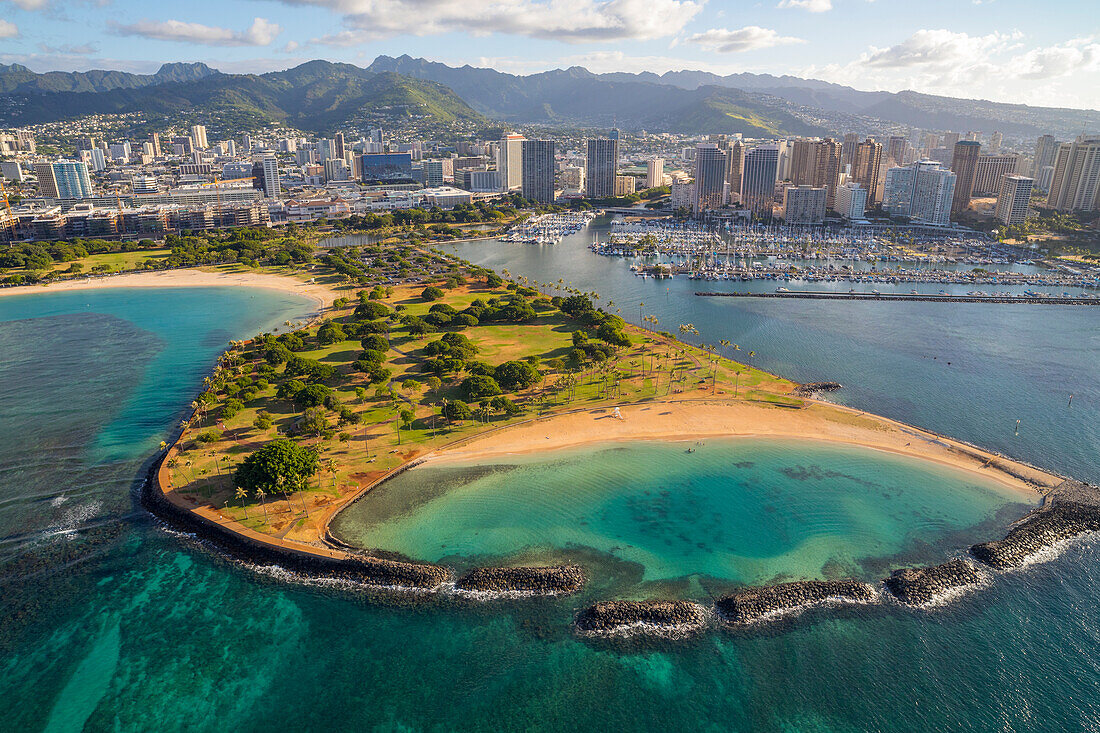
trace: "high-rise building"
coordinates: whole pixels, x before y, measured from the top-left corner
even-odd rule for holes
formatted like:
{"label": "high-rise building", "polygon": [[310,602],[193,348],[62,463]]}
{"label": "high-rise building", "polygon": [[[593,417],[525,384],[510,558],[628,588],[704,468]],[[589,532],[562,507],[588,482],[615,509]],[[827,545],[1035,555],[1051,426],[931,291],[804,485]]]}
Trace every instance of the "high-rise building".
{"label": "high-rise building", "polygon": [[855,133],[849,133],[844,135],[842,143],[841,159],[842,170],[851,170],[854,163],[856,147],[859,143],[859,136]]}
{"label": "high-rise building", "polygon": [[995,210],[995,218],[1002,223],[1008,225],[1022,224],[1027,217],[1033,183],[1032,178],[1016,175],[1003,176]]}
{"label": "high-rise building", "polygon": [[323,166],[325,182],[333,182],[346,181],[350,180],[350,174],[346,162],[343,158],[332,157],[325,161]]}
{"label": "high-rise building", "polygon": [[826,187],[816,187],[808,185],[791,186],[784,188],[782,217],[787,224],[812,224],[824,222],[826,208],[826,201],[828,193]]}
{"label": "high-rise building", "polygon": [[1059,144],[1051,134],[1038,137],[1033,158],[1031,172],[1033,178],[1037,178],[1042,168],[1049,166],[1053,166],[1055,157]]}
{"label": "high-rise building", "polygon": [[726,201],[728,157],[726,151],[719,147],[719,143],[708,142],[698,144],[695,153],[695,173],[693,209],[696,216],[703,216],[706,211],[722,207]]}
{"label": "high-rise building", "polygon": [[253,187],[262,190],[266,198],[277,199],[281,196],[281,186],[277,159],[274,154],[268,154],[254,161],[253,168]]}
{"label": "high-rise building", "polygon": [[500,176],[502,191],[516,190],[522,187],[522,144],[525,139],[522,134],[512,133],[505,136],[499,141],[497,151],[497,168]]}
{"label": "high-rise building", "polygon": [[655,158],[647,162],[647,173],[646,184],[647,188],[656,188],[664,185],[664,158]]}
{"label": "high-rise building", "polygon": [[412,167],[412,154],[407,153],[370,153],[360,156],[359,161],[360,177],[364,184],[370,185],[395,184],[406,184],[415,183]]}
{"label": "high-rise building", "polygon": [[994,131],[991,136],[989,148],[991,153],[995,154],[999,153],[1003,143],[1003,134],[998,131]]}
{"label": "high-rise building", "polygon": [[960,134],[956,132],[948,132],[943,135],[941,147],[953,150],[956,143],[958,143],[960,139]]}
{"label": "high-rise building", "polygon": [[1035,179],[1035,187],[1044,192],[1049,192],[1053,178],[1054,168],[1052,165],[1043,167],[1038,174],[1038,178]]}
{"label": "high-rise building", "polygon": [[963,140],[955,143],[952,160],[951,169],[957,176],[952,207],[952,216],[957,217],[964,213],[969,207],[976,175],[981,146],[979,142]]}
{"label": "high-rise building", "polygon": [[586,178],[586,195],[590,198],[605,198],[614,196],[614,186],[615,176],[618,172],[619,156],[619,140],[615,138],[587,139]]}
{"label": "high-rise building", "polygon": [[80,161],[60,160],[53,162],[39,163],[35,164],[35,170],[38,177],[40,193],[43,197],[65,199],[79,199],[93,197],[92,185],[86,164]]}
{"label": "high-rise building", "polygon": [[857,183],[848,182],[838,188],[835,201],[834,210],[844,218],[850,220],[863,218],[867,205],[867,191]]}
{"label": "high-rise building", "polygon": [[0,175],[10,181],[22,182],[24,179],[23,171],[19,162],[14,160],[0,161]]}
{"label": "high-rise building", "polygon": [[1054,168],[1048,196],[1048,206],[1060,211],[1092,211],[1100,208],[1100,136],[1092,135],[1088,136],[1081,135],[1074,142],[1060,144],[1055,155]]}
{"label": "high-rise building", "polygon": [[972,194],[977,195],[998,195],[1001,187],[1001,180],[1004,176],[1015,174],[1018,158],[1014,155],[980,155],[977,162]]}
{"label": "high-rise building", "polygon": [[251,152],[252,148],[252,140],[250,134],[244,133],[241,137],[241,144],[243,153],[247,154]]}
{"label": "high-rise building", "polygon": [[423,161],[422,166],[424,177],[424,185],[431,187],[436,187],[445,185],[449,179],[453,181],[454,175],[454,167],[452,159],[431,159]]}
{"label": "high-rise building", "polygon": [[106,156],[101,148],[97,147],[90,151],[91,163],[92,170],[98,172],[104,170],[106,167]]}
{"label": "high-rise building", "polygon": [[882,145],[870,137],[864,141],[856,144],[850,174],[850,180],[860,184],[868,191],[868,205],[873,206],[881,201],[881,192],[879,181],[882,174]]}
{"label": "high-rise building", "polygon": [[919,222],[945,227],[950,223],[951,211],[957,177],[955,173],[942,167],[940,163],[932,161],[920,161],[908,166],[891,168],[887,171],[883,197],[883,208],[894,216],[905,216]]}
{"label": "high-rise building", "polygon": [[834,140],[801,139],[793,141],[792,147],[790,181],[797,186],[825,187],[827,191],[827,208],[833,208],[840,177],[841,155],[842,144]]}
{"label": "high-rise building", "polygon": [[159,133],[153,132],[150,136],[150,142],[152,146],[152,155],[155,157],[160,157],[162,153]]}
{"label": "high-rise building", "polygon": [[636,192],[637,180],[634,176],[622,175],[616,175],[614,187],[614,197],[621,197],[628,196]]}
{"label": "high-rise building", "polygon": [[764,144],[747,151],[744,156],[744,164],[741,184],[741,206],[751,211],[754,217],[761,219],[770,219],[772,215],[772,205],[774,200],[779,150],[776,144]]}
{"label": "high-rise building", "polygon": [[334,136],[335,157],[342,159],[345,159],[345,138],[343,132],[337,132]]}
{"label": "high-rise building", "polygon": [[524,198],[546,204],[552,204],[555,199],[555,140],[525,140],[521,142],[522,148],[521,189]]}
{"label": "high-rise building", "polygon": [[110,144],[109,149],[110,157],[114,160],[124,164],[129,162],[132,156],[131,146],[128,140],[123,142]]}
{"label": "high-rise building", "polygon": [[905,152],[907,144],[907,139],[902,136],[890,136],[888,141],[887,150],[887,158],[893,160],[893,165],[900,166],[905,164]]}
{"label": "high-rise building", "polygon": [[196,125],[191,127],[191,137],[193,141],[194,147],[203,150],[208,149],[207,134],[205,126],[201,125]]}

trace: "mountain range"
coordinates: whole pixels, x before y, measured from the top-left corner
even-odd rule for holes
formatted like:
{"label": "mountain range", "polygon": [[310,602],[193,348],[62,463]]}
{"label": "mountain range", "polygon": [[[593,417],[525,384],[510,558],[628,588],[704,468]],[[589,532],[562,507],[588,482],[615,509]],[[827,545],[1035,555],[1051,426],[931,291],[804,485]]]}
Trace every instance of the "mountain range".
{"label": "mountain range", "polygon": [[912,92],[865,91],[818,80],[763,74],[740,73],[723,76],[701,71],[595,74],[579,66],[522,76],[471,66],[455,67],[405,55],[400,57],[379,56],[368,67],[314,60],[288,70],[257,75],[223,74],[203,64],[165,64],[156,74],[142,75],[113,71],[35,73],[20,65],[0,65],[0,123],[16,126],[94,113],[142,112],[168,115],[185,112],[231,113],[240,118],[291,125],[321,133],[356,122],[381,121],[394,115],[415,116],[442,126],[459,122],[484,125],[490,118],[504,123],[612,127],[684,133],[740,132],[748,136],[839,134],[852,131],[875,134],[902,133],[909,128],[989,132],[1026,137],[1049,133],[1064,140],[1086,131],[1100,131],[1100,111],[1041,107],[945,97]]}

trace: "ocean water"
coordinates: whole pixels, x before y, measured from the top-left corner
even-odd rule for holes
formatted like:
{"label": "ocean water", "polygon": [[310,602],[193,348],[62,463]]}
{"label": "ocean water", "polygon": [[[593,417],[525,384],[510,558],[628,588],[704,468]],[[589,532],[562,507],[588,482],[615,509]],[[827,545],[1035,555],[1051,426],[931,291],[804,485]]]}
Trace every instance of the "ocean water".
{"label": "ocean water", "polygon": [[613,576],[615,565],[634,565],[642,585],[631,593],[636,596],[652,584],[695,576],[718,581],[754,584],[787,578],[855,577],[877,581],[887,560],[914,562],[952,552],[996,532],[1028,510],[1027,500],[985,478],[923,461],[872,450],[807,441],[740,438],[699,442],[653,442],[615,443],[475,461],[438,461],[407,471],[378,487],[339,516],[331,528],[339,538],[357,545],[455,566],[519,560],[530,556],[592,565],[593,557],[608,556],[591,574]]}
{"label": "ocean water", "polygon": [[[1055,731],[1100,729],[1100,613],[1097,602],[1100,568],[1095,540],[1078,543],[1047,563],[997,577],[990,587],[935,613],[871,607],[838,615],[807,615],[792,625],[753,635],[710,633],[690,641],[609,645],[578,640],[567,627],[576,610],[597,597],[458,605],[429,598],[379,606],[355,592],[294,583],[231,565],[191,541],[158,528],[135,502],[136,479],[151,451],[171,430],[225,341],[304,314],[310,305],[265,290],[213,289],[54,294],[0,299],[0,701],[0,731],[368,730],[372,731],[583,730],[906,731]],[[1071,313],[1068,327],[1050,310],[1036,326],[1027,313],[982,332],[967,325],[971,311],[959,309],[951,326],[925,324],[919,333],[950,332],[935,343],[955,356],[956,339],[978,354],[1028,352],[1036,363],[1026,379],[1014,374],[1017,358],[981,366],[992,385],[978,385],[991,410],[1032,420],[1044,419],[1040,395],[1059,394],[1065,377],[1084,382],[1096,371],[1095,326]],[[973,428],[977,442],[1005,440],[1001,425],[962,415],[978,398],[958,392],[958,382],[913,369],[880,377],[892,414],[920,423],[922,416]],[[1097,455],[1094,427],[1053,417],[1039,457],[1047,465],[1096,467],[1085,457]],[[912,313],[865,324],[860,369],[868,374],[897,361],[895,326],[919,321]],[[797,365],[804,374],[833,375],[830,346],[816,345]],[[799,317],[787,313],[774,330],[830,319],[809,308]],[[955,547],[944,531],[930,555]],[[1058,343],[1078,327],[1083,338]],[[752,315],[762,329],[772,314]]]}

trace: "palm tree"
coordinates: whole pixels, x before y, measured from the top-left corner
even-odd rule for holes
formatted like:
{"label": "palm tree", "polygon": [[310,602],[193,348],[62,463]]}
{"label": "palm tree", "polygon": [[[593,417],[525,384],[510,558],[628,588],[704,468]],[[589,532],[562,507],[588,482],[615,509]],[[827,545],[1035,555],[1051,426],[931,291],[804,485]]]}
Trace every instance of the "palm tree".
{"label": "palm tree", "polygon": [[329,471],[332,477],[332,485],[334,491],[335,489],[336,483],[337,463],[334,458],[329,458],[326,465],[327,470]]}
{"label": "palm tree", "polygon": [[235,493],[235,498],[239,500],[245,512],[245,519],[248,519],[247,507],[244,501],[248,496],[247,490],[242,487],[237,487]]}
{"label": "palm tree", "polygon": [[268,523],[268,516],[266,510],[266,505],[264,501],[266,494],[262,487],[258,487],[255,492],[256,496],[260,499],[264,515],[265,524]]}

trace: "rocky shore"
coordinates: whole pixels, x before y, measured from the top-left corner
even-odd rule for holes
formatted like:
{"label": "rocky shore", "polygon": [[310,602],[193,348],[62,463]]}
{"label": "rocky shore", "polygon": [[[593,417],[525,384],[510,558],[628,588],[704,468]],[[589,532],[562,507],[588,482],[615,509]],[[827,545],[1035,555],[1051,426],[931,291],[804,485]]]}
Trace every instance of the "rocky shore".
{"label": "rocky shore", "polygon": [[1100,506],[1055,497],[1050,506],[1037,510],[1009,530],[1004,539],[977,544],[970,548],[970,552],[976,559],[989,566],[1000,569],[1016,568],[1022,565],[1035,555],[1058,543],[1086,533],[1100,531]]}
{"label": "rocky shore", "polygon": [[526,593],[542,595],[555,595],[575,593],[583,587],[586,581],[586,575],[581,567],[574,565],[563,565],[546,567],[510,567],[478,568],[471,571],[456,582],[456,589],[467,591],[509,593]]}
{"label": "rocky shore", "polygon": [[264,566],[277,566],[295,573],[380,587],[430,590],[438,588],[451,579],[450,571],[443,567],[427,563],[404,562],[367,556],[333,557],[305,552],[253,539],[216,523],[204,519],[192,512],[169,501],[159,486],[158,472],[162,458],[153,463],[142,486],[140,499],[144,507],[170,527],[192,535],[203,541],[211,543],[224,553],[241,562]]}
{"label": "rocky shore", "polygon": [[842,388],[842,384],[835,382],[813,382],[800,385],[794,391],[797,396],[810,396],[824,392],[833,392]]}
{"label": "rocky shore", "polygon": [[874,600],[876,594],[873,586],[853,580],[832,581],[798,581],[771,586],[746,588],[721,598],[715,603],[719,614],[728,624],[748,624],[769,616],[822,604],[866,603]]}
{"label": "rocky shore", "polygon": [[649,601],[612,601],[600,602],[586,608],[577,615],[575,622],[577,628],[583,632],[609,634],[626,631],[685,632],[696,630],[703,627],[707,621],[706,611],[697,604],[686,601],[653,600]]}
{"label": "rocky shore", "polygon": [[894,597],[904,604],[917,607],[926,606],[953,592],[978,584],[981,579],[973,566],[964,559],[957,558],[941,565],[922,568],[908,568],[896,571],[884,581],[887,588]]}

